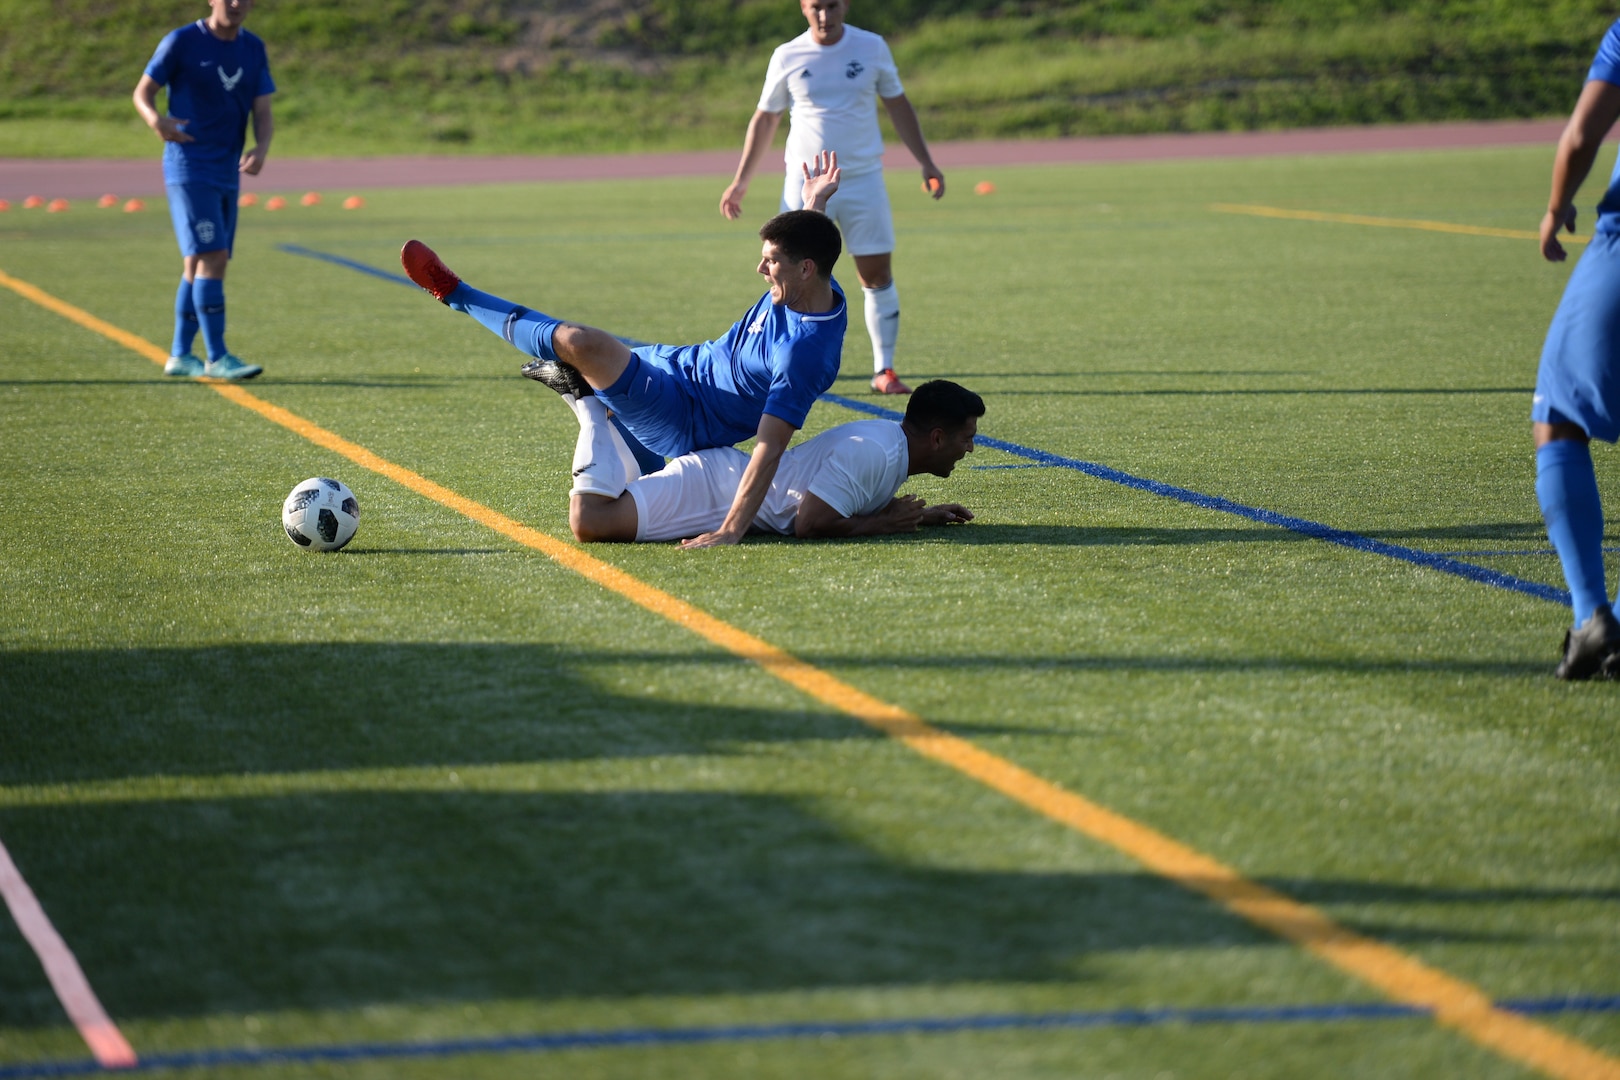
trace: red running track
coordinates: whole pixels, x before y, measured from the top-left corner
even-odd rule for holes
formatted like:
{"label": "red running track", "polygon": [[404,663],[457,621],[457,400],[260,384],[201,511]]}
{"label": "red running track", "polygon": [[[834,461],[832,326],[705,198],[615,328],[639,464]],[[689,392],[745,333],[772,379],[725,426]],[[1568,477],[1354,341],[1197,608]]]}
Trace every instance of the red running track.
{"label": "red running track", "polygon": [[[1021,165],[1122,162],[1175,159],[1425,150],[1518,145],[1544,145],[1549,158],[1565,121],[1544,119],[1262,131],[940,143],[932,146],[936,162],[945,170]],[[735,167],[740,149],[710,151],[578,156],[464,156],[331,159],[270,159],[260,177],[244,178],[244,190],[291,193],[314,190],[340,194],[377,188],[712,175],[717,182],[716,197]],[[16,203],[28,195],[83,200],[110,193],[120,197],[157,195],[164,191],[156,143],[150,160],[0,159],[0,197]],[[903,147],[886,153],[886,166],[906,172],[915,166]]]}

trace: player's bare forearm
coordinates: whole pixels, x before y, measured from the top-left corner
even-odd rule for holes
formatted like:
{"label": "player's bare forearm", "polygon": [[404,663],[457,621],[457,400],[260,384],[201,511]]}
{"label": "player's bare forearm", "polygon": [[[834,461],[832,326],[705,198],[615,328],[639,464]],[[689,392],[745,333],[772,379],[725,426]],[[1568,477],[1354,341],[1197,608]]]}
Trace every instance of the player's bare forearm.
{"label": "player's bare forearm", "polygon": [[762,506],[778,467],[781,456],[797,429],[779,418],[767,414],[762,417],[755,445],[732,505],[720,529],[682,542],[682,547],[690,549],[739,543],[746,534]]}
{"label": "player's bare forearm", "polygon": [[255,136],[255,145],[243,153],[238,170],[249,175],[257,175],[264,165],[274,132],[274,121],[269,96],[265,95],[256,99],[253,106],[252,119]]}
{"label": "player's bare forearm", "polygon": [[1574,197],[1591,170],[1603,140],[1620,115],[1620,87],[1597,79],[1586,83],[1561,137],[1555,156],[1548,207],[1540,229],[1542,255],[1550,261],[1563,261],[1566,254],[1557,237],[1559,230],[1574,233],[1575,220]]}
{"label": "player's bare forearm", "polygon": [[746,194],[750,180],[761,158],[773,140],[783,114],[757,110],[748,125],[742,154],[733,181],[722,195],[720,206],[722,214],[729,220],[736,220],[742,213],[741,200]]}
{"label": "player's bare forearm", "polygon": [[934,200],[943,197],[945,188],[943,173],[936,166],[921,131],[920,124],[914,108],[903,94],[893,98],[881,98],[896,131],[921,168],[926,187]]}
{"label": "player's bare forearm", "polygon": [[905,495],[894,498],[882,509],[871,515],[843,515],[813,494],[806,492],[795,519],[795,536],[801,539],[846,539],[914,532],[924,523],[929,507],[920,497]]}
{"label": "player's bare forearm", "polygon": [[133,94],[135,108],[149,128],[163,141],[184,142],[195,141],[183,130],[189,120],[162,115],[155,106],[160,85],[148,75],[143,74]]}

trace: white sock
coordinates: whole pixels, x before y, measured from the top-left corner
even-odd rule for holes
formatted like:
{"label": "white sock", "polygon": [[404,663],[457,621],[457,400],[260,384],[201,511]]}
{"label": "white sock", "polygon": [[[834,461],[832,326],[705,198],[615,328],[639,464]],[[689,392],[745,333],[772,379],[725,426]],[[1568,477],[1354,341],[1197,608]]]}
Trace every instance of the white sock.
{"label": "white sock", "polygon": [[894,366],[895,345],[898,333],[900,308],[895,284],[892,279],[889,284],[877,289],[863,288],[866,326],[872,343],[875,373]]}
{"label": "white sock", "polygon": [[623,494],[630,478],[640,472],[627,473],[625,462],[629,458],[633,468],[634,460],[627,446],[609,421],[607,408],[598,398],[591,396],[571,403],[581,425],[573,461],[573,485],[570,494],[594,494],[614,498]]}

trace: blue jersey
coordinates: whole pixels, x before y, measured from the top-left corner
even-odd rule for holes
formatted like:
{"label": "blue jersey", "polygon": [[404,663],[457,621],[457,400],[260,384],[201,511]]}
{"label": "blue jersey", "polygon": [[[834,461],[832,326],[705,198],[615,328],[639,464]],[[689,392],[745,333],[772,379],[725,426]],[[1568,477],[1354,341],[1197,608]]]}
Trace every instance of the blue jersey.
{"label": "blue jersey", "polygon": [[144,72],[169,90],[168,115],[190,121],[183,129],[194,141],[188,143],[165,142],[164,179],[170,184],[204,181],[234,188],[239,183],[238,167],[255,98],[275,92],[262,39],[241,28],[231,42],[218,39],[201,20],[165,35]]}
{"label": "blue jersey", "polygon": [[[1588,81],[1601,81],[1620,87],[1620,21],[1616,21],[1609,29],[1600,45],[1587,77]],[[1608,189],[1597,208],[1598,218],[1597,229],[1607,232],[1620,232],[1620,160],[1617,161]]]}
{"label": "blue jersey", "polygon": [[694,449],[732,445],[756,436],[762,413],[771,415],[801,429],[815,400],[831,386],[838,372],[847,322],[847,303],[834,281],[835,308],[825,313],[804,314],[773,303],[768,292],[722,337],[702,344],[676,347],[659,346],[638,350],[645,359],[683,375],[694,397],[690,431]]}

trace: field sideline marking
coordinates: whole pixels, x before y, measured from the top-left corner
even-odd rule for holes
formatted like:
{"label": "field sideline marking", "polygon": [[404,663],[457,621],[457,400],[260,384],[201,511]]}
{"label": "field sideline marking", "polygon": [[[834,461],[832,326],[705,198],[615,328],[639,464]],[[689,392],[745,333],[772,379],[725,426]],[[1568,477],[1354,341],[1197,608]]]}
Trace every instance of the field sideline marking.
{"label": "field sideline marking", "polygon": [[[1207,207],[1214,212],[1273,218],[1416,230],[1489,237],[1540,241],[1539,232],[1467,225],[1417,219],[1402,219],[1319,211],[1289,209],[1259,205],[1212,203]],[[1587,236],[1561,234],[1560,241],[1566,244],[1583,244],[1587,242]]]}
{"label": "field sideline marking", "polygon": [[[140,1063],[140,1071],[361,1061],[439,1059],[489,1053],[552,1053],[569,1051],[815,1039],[1021,1031],[1095,1030],[1105,1028],[1147,1028],[1166,1025],[1210,1026],[1247,1024],[1336,1023],[1429,1018],[1422,1011],[1408,1006],[1377,1003],[1347,1003],[1326,1005],[1153,1008],[1125,1008],[1092,1012],[1004,1013],[841,1021],[810,1021],[717,1025],[576,1030],[420,1041],[379,1042],[171,1052],[151,1055]],[[1511,1011],[1541,1014],[1608,1013],[1620,1011],[1620,997],[1585,997],[1581,998],[1502,1002]],[[30,1080],[37,1077],[91,1074],[100,1071],[96,1064],[53,1061],[0,1067],[0,1080]]]}
{"label": "field sideline marking", "polygon": [[[553,559],[559,564],[758,666],[786,683],[1051,820],[1122,852],[1151,870],[1381,990],[1394,1001],[1431,1012],[1438,1023],[1499,1054],[1565,1080],[1620,1080],[1620,1062],[1572,1037],[1497,1007],[1481,989],[1385,944],[1349,930],[1318,909],[1248,879],[1221,862],[1150,827],[1108,809],[869,694],[748,633],[573,546],[488,508],[254,395],[239,385],[204,379],[210,389],[305,438]],[[82,326],[112,338],[159,365],[168,360],[164,350],[0,271],[0,283]]]}
{"label": "field sideline marking", "polygon": [[[1573,603],[1567,591],[1436,553],[1390,543],[1316,522],[1127,473],[1098,463],[1065,457],[987,436],[978,436],[975,443],[1025,458],[1037,464],[1068,468],[1105,481],[1187,503],[1202,509],[1227,513],[1361,552],[1380,555],[1499,588],[1569,606]],[[898,421],[903,414],[867,402],[826,393],[823,398],[857,411]]]}
{"label": "field sideline marking", "polygon": [[128,1068],[137,1064],[137,1058],[131,1046],[106,1012],[89,983],[75,957],[51,922],[4,845],[0,842],[0,891],[16,924],[38,959],[56,996],[96,1060],[98,1068]]}

